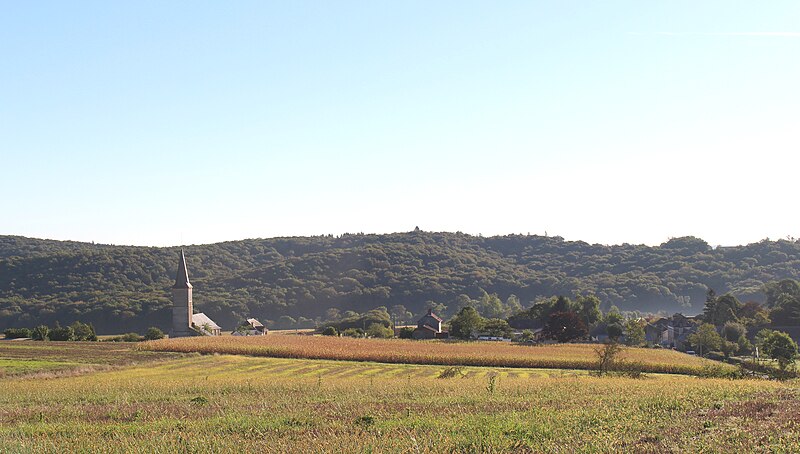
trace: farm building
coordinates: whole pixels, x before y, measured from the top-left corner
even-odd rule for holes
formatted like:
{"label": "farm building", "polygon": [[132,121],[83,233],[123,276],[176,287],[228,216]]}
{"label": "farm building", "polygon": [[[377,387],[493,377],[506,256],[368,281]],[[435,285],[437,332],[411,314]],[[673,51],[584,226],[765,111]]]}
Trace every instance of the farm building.
{"label": "farm building", "polygon": [[450,333],[441,330],[442,319],[432,312],[432,309],[428,309],[427,313],[418,321],[417,328],[413,331],[412,336],[413,339],[427,339],[448,338]]}
{"label": "farm building", "polygon": [[262,335],[266,335],[268,332],[267,328],[256,319],[254,318],[249,318],[239,326],[236,330],[232,332],[232,335],[239,336],[247,336]]}

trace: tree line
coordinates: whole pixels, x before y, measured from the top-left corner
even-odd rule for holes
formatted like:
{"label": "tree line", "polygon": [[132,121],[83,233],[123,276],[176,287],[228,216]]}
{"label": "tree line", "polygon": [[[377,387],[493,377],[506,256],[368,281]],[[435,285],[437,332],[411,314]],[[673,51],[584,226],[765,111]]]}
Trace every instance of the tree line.
{"label": "tree line", "polygon": [[[737,247],[712,247],[700,238],[676,238],[654,247],[628,244],[609,246],[535,235],[483,237],[463,234],[416,231],[383,235],[354,234],[246,240],[186,247],[187,260],[194,291],[194,305],[224,327],[236,327],[244,318],[255,317],[271,328],[311,327],[328,319],[328,310],[337,310],[342,314],[361,314],[379,307],[405,306],[411,314],[419,314],[430,305],[448,319],[469,305],[491,318],[505,319],[554,295],[596,295],[605,313],[616,305],[621,311],[698,313],[703,309],[707,287],[746,301],[766,302],[765,283],[787,279],[800,279],[800,243],[791,240],[765,241]],[[0,328],[83,321],[91,323],[102,333],[142,332],[151,326],[168,329],[170,318],[170,291],[177,265],[177,248],[130,247],[0,236]],[[789,310],[782,315],[796,321],[798,315]]]}

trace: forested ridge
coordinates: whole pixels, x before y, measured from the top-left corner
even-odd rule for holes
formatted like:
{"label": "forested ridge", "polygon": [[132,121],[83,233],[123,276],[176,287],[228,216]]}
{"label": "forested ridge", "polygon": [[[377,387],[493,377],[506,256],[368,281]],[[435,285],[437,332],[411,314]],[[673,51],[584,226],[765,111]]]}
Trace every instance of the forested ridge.
{"label": "forested ridge", "polygon": [[[535,235],[483,237],[457,233],[435,233],[416,231],[407,233],[256,239],[184,247],[194,290],[195,311],[203,311],[228,330],[247,317],[276,321],[286,316],[306,322],[324,317],[329,308],[361,312],[381,306],[403,305],[418,314],[432,302],[447,306],[451,315],[468,298],[476,299],[489,292],[504,300],[515,294],[524,307],[541,297],[595,293],[605,310],[613,304],[624,310],[700,313],[709,287],[720,294],[731,292],[743,300],[764,301],[763,284],[770,281],[800,278],[800,242],[788,240],[764,241],[743,246],[711,248],[705,241],[692,237],[675,238],[655,247],[628,244],[609,246]],[[117,246],[0,236],[0,328],[80,321],[93,323],[100,334],[142,330],[149,326],[169,327],[170,288],[174,281],[179,248]]]}

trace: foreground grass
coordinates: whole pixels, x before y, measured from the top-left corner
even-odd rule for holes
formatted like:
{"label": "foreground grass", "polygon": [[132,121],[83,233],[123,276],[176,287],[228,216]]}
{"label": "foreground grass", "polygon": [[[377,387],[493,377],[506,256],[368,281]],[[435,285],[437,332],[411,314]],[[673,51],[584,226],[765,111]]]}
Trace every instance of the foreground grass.
{"label": "foreground grass", "polygon": [[179,359],[142,366],[50,380],[0,379],[0,451],[9,452],[373,452],[618,452],[728,452],[736,450],[793,451],[800,441],[795,390],[791,385],[762,381],[703,379],[665,374],[641,379],[591,377],[587,373],[558,370],[464,368],[451,379],[437,378],[445,367],[214,355]]}
{"label": "foreground grass", "polygon": [[[241,337],[200,337],[167,339],[145,343],[137,347],[145,351],[235,354],[283,358],[323,359],[411,364],[577,369],[593,369],[597,361],[595,353],[596,345],[586,344],[570,344],[535,346],[526,346],[500,342],[461,342],[417,341],[394,339],[359,339],[343,337],[280,335],[271,335],[265,336]],[[690,374],[703,374],[705,370],[711,367],[723,370],[733,370],[732,366],[669,350],[632,348],[624,348],[621,356],[624,361],[634,364],[644,372]]]}

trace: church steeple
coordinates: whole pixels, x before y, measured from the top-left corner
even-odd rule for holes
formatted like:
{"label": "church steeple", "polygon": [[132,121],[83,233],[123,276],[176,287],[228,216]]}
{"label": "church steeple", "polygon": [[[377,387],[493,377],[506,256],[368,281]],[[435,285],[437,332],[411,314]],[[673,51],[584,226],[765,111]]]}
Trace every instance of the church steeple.
{"label": "church steeple", "polygon": [[181,249],[178,269],[176,278],[175,283],[172,288],[175,289],[191,289],[192,286],[189,280],[185,257],[183,249]]}

